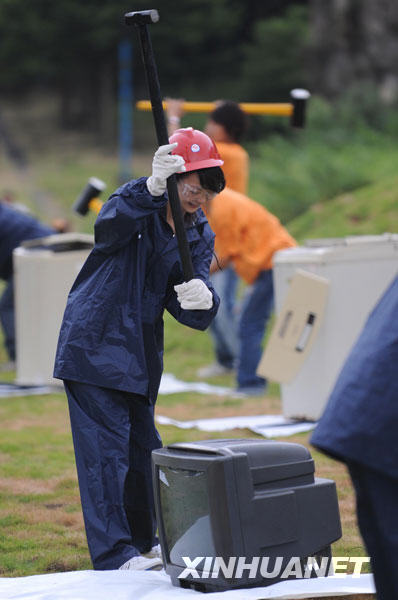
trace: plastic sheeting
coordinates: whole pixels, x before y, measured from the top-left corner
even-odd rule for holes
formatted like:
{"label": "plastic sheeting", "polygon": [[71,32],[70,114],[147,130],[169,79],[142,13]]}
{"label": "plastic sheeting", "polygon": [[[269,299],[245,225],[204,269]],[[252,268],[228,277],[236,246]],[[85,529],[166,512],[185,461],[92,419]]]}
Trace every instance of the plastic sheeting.
{"label": "plastic sheeting", "polygon": [[200,419],[188,421],[180,421],[159,415],[156,418],[157,423],[164,425],[172,425],[184,429],[189,429],[196,428],[200,430],[209,432],[230,430],[235,428],[248,429],[266,438],[283,437],[293,435],[302,432],[310,431],[315,427],[316,423],[312,422],[299,422],[286,418],[281,415],[264,415],[244,416],[204,419]]}
{"label": "plastic sheeting", "polygon": [[[306,421],[302,422],[286,418],[282,415],[264,415],[242,416],[181,421],[160,415],[155,420],[162,425],[172,425],[184,429],[190,429],[194,428],[209,432],[230,430],[235,428],[248,429],[259,435],[268,438],[289,436],[302,432],[311,431],[317,423]],[[242,396],[231,388],[212,385],[205,382],[183,382],[170,373],[163,373],[159,391],[159,395],[165,395],[185,392],[189,391],[206,394],[211,394],[223,396]]]}
{"label": "plastic sheeting", "polygon": [[[188,391],[206,394],[211,394],[223,396],[233,396],[242,397],[242,395],[235,392],[233,388],[213,385],[201,381],[187,382],[178,379],[175,375],[168,373],[163,373],[158,394],[164,395],[187,392]],[[33,395],[37,395],[64,392],[61,380],[58,386],[47,386],[42,385],[38,386],[25,386],[14,383],[0,383],[0,397],[26,396]]]}
{"label": "plastic sheeting", "polygon": [[159,390],[159,394],[164,395],[179,393],[190,391],[206,394],[238,396],[242,394],[237,394],[232,388],[213,385],[203,382],[185,382],[176,378],[173,374],[167,373],[163,373],[162,376]]}
{"label": "plastic sheeting", "polygon": [[63,390],[59,389],[48,386],[23,386],[12,383],[0,383],[0,397],[16,397],[49,394],[58,392]]}
{"label": "plastic sheeting", "polygon": [[[14,578],[0,578],[0,598],[4,600],[108,600],[112,598],[119,600],[188,600],[194,598],[204,598],[201,592],[173,587],[165,571],[155,572],[125,571],[77,571],[73,572]],[[344,577],[330,577],[314,579],[285,581],[268,587],[245,589],[213,593],[205,598],[212,600],[265,600],[270,599],[287,600],[356,594],[371,594],[375,592],[372,575],[364,575],[356,578],[348,575]]]}

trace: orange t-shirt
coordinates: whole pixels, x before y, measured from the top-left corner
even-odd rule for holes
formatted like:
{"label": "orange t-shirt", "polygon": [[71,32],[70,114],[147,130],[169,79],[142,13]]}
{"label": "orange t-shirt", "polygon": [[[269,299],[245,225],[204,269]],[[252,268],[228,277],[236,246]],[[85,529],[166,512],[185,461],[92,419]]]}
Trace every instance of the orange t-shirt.
{"label": "orange t-shirt", "polygon": [[220,155],[225,164],[222,166],[227,186],[235,191],[246,194],[247,190],[249,169],[249,158],[245,149],[238,144],[234,143],[217,142],[216,145]]}
{"label": "orange t-shirt", "polygon": [[229,188],[225,188],[221,193],[214,197],[206,214],[210,225],[215,234],[215,253],[221,259],[227,259],[231,260],[239,276],[249,284],[253,283],[261,271],[272,268],[272,256],[278,250],[296,245],[295,241],[281,224],[279,220],[261,205],[248,197]]}

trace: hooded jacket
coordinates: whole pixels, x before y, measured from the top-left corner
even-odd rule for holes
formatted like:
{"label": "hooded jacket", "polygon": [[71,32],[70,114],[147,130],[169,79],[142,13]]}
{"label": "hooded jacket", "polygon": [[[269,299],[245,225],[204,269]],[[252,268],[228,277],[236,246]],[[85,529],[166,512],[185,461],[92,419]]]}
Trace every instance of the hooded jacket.
{"label": "hooded jacket", "polygon": [[198,210],[191,218],[186,233],[191,253],[195,277],[203,280],[213,293],[213,307],[208,310],[182,310],[173,286],[184,281],[176,237],[166,220],[167,193],[160,197],[152,197],[146,188],[146,177],[127,183],[116,191],[104,205],[95,223],[95,245],[78,276],[69,294],[60,333],[55,363],[54,377],[145,395],[151,403],[155,403],[163,367],[163,313],[166,308],[180,323],[201,331],[207,328],[217,312],[219,300],[208,279],[209,270],[214,244],[214,235],[202,211]]}

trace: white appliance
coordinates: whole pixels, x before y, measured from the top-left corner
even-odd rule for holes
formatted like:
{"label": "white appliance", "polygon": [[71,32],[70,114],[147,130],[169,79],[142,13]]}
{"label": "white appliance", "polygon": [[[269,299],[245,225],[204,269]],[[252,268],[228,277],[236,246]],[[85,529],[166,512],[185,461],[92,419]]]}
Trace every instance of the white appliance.
{"label": "white appliance", "polygon": [[61,382],[52,377],[56,349],[60,327],[69,291],[94,244],[93,235],[74,234],[58,234],[25,242],[13,252],[14,283],[15,289],[16,349],[16,383],[20,385],[59,385]]}
{"label": "white appliance", "polygon": [[398,272],[398,234],[384,234],[379,236],[357,236],[342,238],[308,241],[307,246],[291,248],[277,252],[274,257],[274,270],[275,304],[277,314],[281,310],[293,275],[299,269],[309,272],[327,279],[329,283],[329,292],[325,311],[321,325],[310,351],[297,375],[288,383],[281,383],[281,393],[283,413],[286,417],[318,420],[324,409],[338,375],[354,343],[358,337],[370,312]]}

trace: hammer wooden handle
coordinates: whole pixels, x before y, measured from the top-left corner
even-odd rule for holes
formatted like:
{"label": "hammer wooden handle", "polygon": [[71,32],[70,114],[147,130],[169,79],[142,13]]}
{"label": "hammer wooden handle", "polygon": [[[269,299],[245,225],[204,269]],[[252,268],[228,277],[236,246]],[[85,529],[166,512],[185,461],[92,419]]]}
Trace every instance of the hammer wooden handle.
{"label": "hammer wooden handle", "polygon": [[[293,103],[239,103],[240,108],[245,112],[249,114],[282,116],[291,117],[293,113]],[[185,112],[208,113],[216,108],[217,104],[213,102],[183,102],[182,107]],[[139,110],[147,111],[151,110],[151,103],[147,100],[141,100],[136,103],[136,108]],[[163,108],[167,109],[167,102],[163,100]]]}

